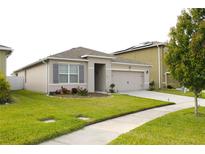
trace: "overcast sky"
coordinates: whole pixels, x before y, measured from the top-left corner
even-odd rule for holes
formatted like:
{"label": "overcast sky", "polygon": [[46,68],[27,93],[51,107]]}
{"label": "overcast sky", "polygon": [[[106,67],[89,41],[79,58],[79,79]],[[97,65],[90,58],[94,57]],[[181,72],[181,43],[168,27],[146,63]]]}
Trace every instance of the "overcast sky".
{"label": "overcast sky", "polygon": [[186,0],[186,4],[176,0],[145,0],[141,1],[137,0],[57,0],[0,0],[0,44],[8,46],[14,49],[14,51],[7,61],[7,74],[11,74],[15,70],[23,66],[50,55],[56,53],[75,47],[81,46],[109,53],[130,47],[146,41],[167,41],[170,27],[176,24],[177,17],[183,8],[192,7],[202,7],[203,1],[198,0],[198,4]]}

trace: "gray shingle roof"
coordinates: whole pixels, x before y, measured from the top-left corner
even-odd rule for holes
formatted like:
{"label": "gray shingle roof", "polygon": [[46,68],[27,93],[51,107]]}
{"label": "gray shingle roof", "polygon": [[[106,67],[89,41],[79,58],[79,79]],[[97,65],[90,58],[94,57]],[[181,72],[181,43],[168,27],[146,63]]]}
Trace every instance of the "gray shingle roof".
{"label": "gray shingle roof", "polygon": [[113,54],[115,55],[128,52],[135,51],[143,49],[155,47],[159,45],[160,46],[164,46],[167,44],[162,42],[152,41],[154,42],[145,42],[135,46],[133,46],[124,50],[114,52]]}
{"label": "gray shingle roof", "polygon": [[69,50],[56,54],[49,56],[50,57],[62,58],[77,59],[81,59],[81,56],[86,55],[104,56],[109,57],[113,57],[113,55],[109,54],[94,50],[82,47],[76,47],[78,48],[73,48]]}
{"label": "gray shingle roof", "polygon": [[115,57],[112,60],[112,62],[130,63],[133,64],[142,64],[147,65],[147,64],[139,62],[134,60],[130,60],[122,58],[119,58],[112,54],[109,54],[102,52],[90,49],[82,47],[76,47],[78,48],[73,48],[69,50],[53,55],[49,56],[50,57],[62,58],[77,59],[82,59],[82,57],[80,56],[87,55],[103,56],[108,57]]}

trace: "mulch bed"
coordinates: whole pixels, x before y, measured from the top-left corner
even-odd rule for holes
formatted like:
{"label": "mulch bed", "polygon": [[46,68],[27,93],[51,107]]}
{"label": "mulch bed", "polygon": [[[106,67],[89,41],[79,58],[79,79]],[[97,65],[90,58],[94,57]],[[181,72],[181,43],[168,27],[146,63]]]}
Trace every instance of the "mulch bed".
{"label": "mulch bed", "polygon": [[105,97],[112,96],[110,94],[96,93],[90,93],[86,96],[81,96],[76,94],[72,95],[74,94],[59,94],[53,95],[53,96],[65,98],[85,98],[100,97]]}

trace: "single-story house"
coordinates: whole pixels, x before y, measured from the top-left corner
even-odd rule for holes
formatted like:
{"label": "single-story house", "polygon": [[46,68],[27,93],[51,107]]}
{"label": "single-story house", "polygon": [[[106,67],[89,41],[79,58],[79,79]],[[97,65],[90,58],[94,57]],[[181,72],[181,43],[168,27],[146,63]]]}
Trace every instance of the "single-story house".
{"label": "single-story house", "polygon": [[9,47],[5,47],[7,46],[0,45],[0,72],[4,74],[5,76],[6,74],[6,61],[8,56],[12,53],[12,49]]}
{"label": "single-story house", "polygon": [[24,78],[25,82],[25,89],[42,92],[46,93],[54,91],[61,88],[61,86],[69,89],[79,87],[87,88],[89,92],[102,91],[108,91],[110,84],[114,83],[116,86],[115,90],[120,91],[147,89],[149,88],[149,76],[151,65],[143,63],[138,62],[134,60],[128,60],[117,57],[113,55],[82,47],[78,47],[53,55],[49,56],[45,58],[35,62],[15,71],[14,73],[16,76],[20,76]]}
{"label": "single-story house", "polygon": [[136,61],[152,65],[151,69],[150,70],[150,82],[153,81],[155,82],[155,88],[165,88],[169,85],[173,87],[178,87],[179,85],[179,83],[175,80],[174,80],[170,74],[168,67],[165,63],[165,56],[168,51],[166,42],[160,42],[154,41],[152,42],[145,42],[135,46],[133,46],[127,49],[119,51],[113,53],[114,55],[120,58],[124,58],[132,60],[136,60]]}

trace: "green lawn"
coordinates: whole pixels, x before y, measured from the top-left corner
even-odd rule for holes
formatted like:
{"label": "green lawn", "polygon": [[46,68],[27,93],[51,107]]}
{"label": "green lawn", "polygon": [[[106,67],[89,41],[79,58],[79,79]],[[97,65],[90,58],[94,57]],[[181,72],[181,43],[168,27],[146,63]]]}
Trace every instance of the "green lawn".
{"label": "green lawn", "polygon": [[[165,93],[173,94],[185,96],[189,96],[194,97],[194,93],[193,92],[189,92],[183,93],[185,92],[174,89],[158,89],[160,90],[156,90],[154,91]],[[202,92],[200,98],[205,98],[205,92]]]}
{"label": "green lawn", "polygon": [[199,117],[195,117],[193,112],[194,110],[193,108],[179,111],[172,113],[171,113],[160,118],[158,118],[139,127],[127,133],[122,135],[110,143],[111,144],[120,144],[137,145],[141,144],[146,145],[167,145],[174,144],[172,145],[191,144],[205,144],[205,108],[200,107],[200,111],[201,113]]}
{"label": "green lawn", "polygon": [[[97,98],[66,98],[48,97],[44,94],[36,93],[28,91],[17,91],[12,93],[15,103],[7,105],[0,105],[0,144],[36,144],[41,142],[52,138],[81,128],[89,124],[111,118],[130,113],[150,108],[171,104],[171,103],[160,101],[142,98],[132,97],[133,96],[114,94],[113,96]],[[40,120],[47,118],[53,118],[57,121],[53,123],[44,123]],[[91,118],[90,121],[85,121],[77,119],[80,116],[82,116]]]}

